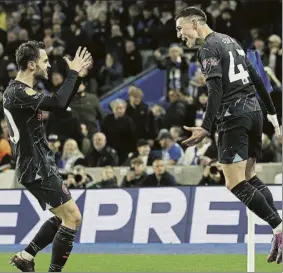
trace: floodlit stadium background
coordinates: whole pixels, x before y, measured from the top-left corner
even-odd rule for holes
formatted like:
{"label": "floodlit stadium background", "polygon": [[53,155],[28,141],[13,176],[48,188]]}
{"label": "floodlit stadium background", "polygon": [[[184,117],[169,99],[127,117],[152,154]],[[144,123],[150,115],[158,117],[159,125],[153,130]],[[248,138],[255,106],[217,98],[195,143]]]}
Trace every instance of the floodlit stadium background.
{"label": "floodlit stadium background", "polygon": [[[207,97],[206,85],[196,59],[196,49],[189,50],[177,40],[174,22],[174,14],[188,5],[199,6],[206,11],[209,25],[216,31],[228,34],[240,41],[245,50],[250,49],[256,50],[260,56],[273,90],[270,94],[276,107],[281,125],[282,105],[282,1],[94,1],[73,0],[43,1],[14,1],[0,1],[0,97],[11,79],[16,76],[15,50],[23,42],[30,40],[44,40],[51,65],[49,80],[38,82],[35,88],[46,93],[55,93],[63,83],[67,70],[62,56],[74,54],[78,46],[87,46],[94,59],[93,66],[79,89],[79,93],[66,113],[44,113],[43,117],[49,144],[56,154],[56,162],[83,215],[83,223],[77,238],[73,256],[69,260],[65,271],[91,272],[96,271],[176,271],[212,271],[225,272],[246,271],[247,218],[245,209],[223,186],[223,180],[214,176],[209,162],[217,156],[216,135],[206,140],[196,148],[188,148],[175,144],[173,151],[163,152],[159,139],[171,133],[173,143],[180,143],[185,136],[180,127],[185,124],[191,126],[200,125],[203,119]],[[10,256],[29,242],[50,214],[41,210],[36,200],[14,180],[14,165],[9,144],[9,138],[1,107],[0,114],[1,123],[0,154],[0,272],[7,272],[15,270],[8,264]],[[272,125],[265,121],[263,139],[263,156],[257,170],[260,178],[270,186],[278,209],[282,208],[282,144],[274,139]],[[256,217],[255,239],[256,243],[256,271],[278,272],[280,266],[267,264],[265,260],[271,238],[271,229]],[[157,157],[163,157],[163,165],[159,168],[167,170],[165,181],[170,182],[172,187],[145,188],[143,183],[146,176],[159,171],[152,168],[152,161]],[[36,258],[37,271],[47,270],[49,248]],[[123,124],[115,118],[120,112],[123,117]],[[96,152],[104,147],[103,153]],[[133,107],[135,101],[139,106]]]}

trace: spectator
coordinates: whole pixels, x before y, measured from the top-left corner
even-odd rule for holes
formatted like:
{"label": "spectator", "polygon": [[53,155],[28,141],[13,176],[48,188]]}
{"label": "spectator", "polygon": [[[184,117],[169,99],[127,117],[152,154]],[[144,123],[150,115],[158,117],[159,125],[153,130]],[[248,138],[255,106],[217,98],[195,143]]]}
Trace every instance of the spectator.
{"label": "spectator", "polygon": [[65,77],[67,74],[67,68],[64,58],[63,60],[63,56],[65,51],[65,45],[61,43],[57,42],[54,38],[52,54],[49,58],[50,58],[51,70],[53,72],[57,72],[61,74]]}
{"label": "spectator", "polygon": [[103,132],[106,136],[107,141],[109,146],[113,148],[117,151],[119,158],[119,165],[123,164],[127,158],[129,153],[135,151],[136,141],[136,137],[135,133],[136,131],[135,126],[132,119],[125,115],[126,107],[126,101],[119,99],[115,99],[117,100],[112,101],[110,105],[111,109],[112,109],[113,113],[106,116],[103,122],[101,127]]}
{"label": "spectator", "polygon": [[138,158],[136,158],[131,161],[131,165],[130,169],[127,174],[124,178],[122,182],[121,187],[128,187],[126,188],[133,187],[140,187],[147,176],[146,172],[145,171],[145,166],[142,159]]}
{"label": "spectator", "polygon": [[164,161],[160,159],[156,159],[153,163],[153,167],[154,173],[147,176],[143,182],[142,185],[142,187],[163,187],[170,186],[168,187],[174,186],[178,186],[174,176],[168,172],[166,170]]}
{"label": "spectator", "polygon": [[176,35],[175,22],[173,15],[172,9],[171,9],[167,6],[168,7],[164,6],[166,7],[161,8],[161,16],[160,20],[161,22],[159,32],[159,38],[160,40],[158,46],[161,47],[169,47],[169,45],[173,42],[179,42]]}
{"label": "spectator", "polygon": [[227,34],[228,35],[235,38],[239,37],[239,34],[237,33],[236,22],[234,21],[233,10],[229,8],[225,8],[227,9],[223,9],[220,15],[216,20],[216,28],[218,32]]}
{"label": "spectator", "polygon": [[169,131],[174,141],[184,150],[188,147],[184,144],[182,144],[182,142],[184,139],[184,132],[181,127],[175,126],[174,126],[170,128],[170,131]]}
{"label": "spectator", "polygon": [[275,155],[274,162],[282,162],[282,138],[279,139],[274,135],[272,139],[273,144],[275,148]]}
{"label": "spectator", "polygon": [[56,164],[60,169],[63,168],[62,155],[60,151],[61,145],[61,143],[57,135],[51,135],[53,134],[49,135],[48,136],[48,145],[51,151],[54,153],[55,159]]}
{"label": "spectator", "polygon": [[79,118],[76,112],[72,110],[69,106],[66,111],[58,110],[54,112],[50,112],[46,123],[46,134],[49,135],[57,135],[59,140],[62,145],[63,146],[66,140],[70,138],[74,139],[78,144],[80,148],[82,146],[83,136],[81,132],[81,130]]}
{"label": "spectator", "polygon": [[199,91],[196,103],[195,102],[196,112],[195,126],[201,126],[205,115],[206,107],[208,100],[208,93],[207,89],[199,89]]}
{"label": "spectator", "polygon": [[2,119],[1,122],[1,132],[2,132],[1,136],[3,137],[8,141],[10,141],[10,139],[8,127],[7,123],[5,119]]}
{"label": "spectator", "polygon": [[0,136],[0,166],[1,166],[13,163],[12,162],[12,152],[11,147],[9,143],[5,138],[6,137]]}
{"label": "spectator", "polygon": [[145,5],[144,10],[143,8],[142,14],[137,17],[134,23],[135,40],[137,45],[139,49],[143,50],[154,49],[157,47],[157,38],[158,28],[160,24],[160,22],[158,18],[153,14],[153,10],[149,3],[148,5]]}
{"label": "spectator", "polygon": [[125,78],[135,76],[141,72],[142,70],[142,58],[140,53],[136,48],[134,41],[130,40],[127,40],[125,43],[125,52],[122,61],[124,73],[124,76]]}
{"label": "spectator", "polygon": [[166,113],[165,109],[159,105],[155,104],[156,105],[153,105],[151,109],[154,117],[154,126],[155,130],[154,135],[158,135],[158,133],[161,129],[165,127],[164,122],[165,113]]}
{"label": "spectator", "polygon": [[128,95],[129,99],[127,102],[126,115],[132,118],[132,119],[134,123],[135,124],[139,126],[136,126],[136,134],[137,138],[142,138],[150,140],[153,142],[154,137],[155,139],[154,117],[152,112],[148,106],[147,104],[142,101],[143,95],[143,94],[142,90],[134,86],[130,86],[128,91]]}
{"label": "spectator", "polygon": [[220,163],[216,161],[211,161],[208,166],[207,165],[204,169],[203,176],[200,181],[198,185],[225,185],[225,179],[222,168]]}
{"label": "spectator", "polygon": [[88,21],[92,21],[97,20],[101,12],[103,12],[107,13],[108,8],[107,7],[108,3],[106,1],[102,0],[97,0],[92,4],[91,5],[89,1],[87,4],[87,17]]}
{"label": "spectator", "polygon": [[139,139],[137,142],[137,152],[135,152],[132,154],[130,156],[126,161],[124,164],[124,165],[129,166],[131,165],[131,161],[136,158],[141,158],[145,166],[151,166],[155,157],[151,151],[151,149],[150,145],[148,141],[144,139]]}
{"label": "spectator", "polygon": [[81,83],[78,90],[76,95],[72,101],[70,105],[70,106],[78,115],[80,122],[81,123],[85,124],[88,130],[89,134],[89,138],[90,138],[98,131],[97,126],[97,121],[102,122],[104,117],[104,114],[102,109],[100,105],[98,97],[94,94],[86,92],[86,87],[84,83]]}
{"label": "spectator", "polygon": [[206,152],[212,143],[212,142],[209,138],[205,138],[203,141],[198,144],[194,146],[188,147],[185,151],[184,155],[181,161],[181,164],[186,166],[191,165],[199,165],[200,160],[204,155],[205,157]]}
{"label": "spectator", "polygon": [[118,57],[118,58],[120,62],[125,51],[125,38],[124,38],[121,30],[119,25],[112,25],[111,28],[111,35],[107,42],[107,51],[113,53]]}
{"label": "spectator", "polygon": [[128,33],[131,38],[134,38],[135,32],[134,28],[134,24],[136,20],[139,15],[140,12],[139,11],[138,5],[134,4],[132,5],[130,5],[128,9],[128,20],[126,24],[126,28]]}
{"label": "spectator", "polygon": [[166,84],[167,94],[171,90],[181,91],[184,94],[188,86],[188,73],[189,67],[187,59],[183,56],[183,52],[182,48],[175,44],[172,44],[169,49],[169,56],[163,58],[161,54],[160,50],[155,51],[154,55],[156,59],[157,65],[159,69],[166,70]]}
{"label": "spectator", "polygon": [[102,180],[100,181],[95,183],[95,182],[90,183],[87,185],[87,189],[91,189],[108,188],[118,188],[117,179],[117,177],[115,176],[113,168],[110,166],[105,166],[102,171]]}
{"label": "spectator", "polygon": [[188,89],[188,94],[194,98],[195,99],[197,98],[199,94],[207,92],[207,90],[205,78],[199,67],[197,67],[195,74],[190,81]]}
{"label": "spectator", "polygon": [[278,35],[272,34],[268,39],[268,48],[265,53],[264,64],[272,69],[278,79],[282,82],[282,56],[281,39]]}
{"label": "spectator", "polygon": [[109,146],[107,146],[106,140],[106,136],[102,133],[99,132],[93,135],[93,148],[91,153],[86,156],[85,160],[88,167],[95,167],[114,166],[118,166],[119,164],[119,160],[117,152],[112,148]]}
{"label": "spectator", "polygon": [[262,156],[259,162],[264,163],[266,163],[275,162],[276,156],[276,149],[275,145],[266,134],[263,133],[262,136]]}
{"label": "spectator", "polygon": [[183,127],[185,123],[188,126],[194,126],[195,124],[196,111],[195,106],[191,105],[189,105],[182,94],[173,90],[171,90],[168,95],[170,104],[166,110],[166,112],[164,118],[164,127],[168,129],[169,129],[173,126]]}
{"label": "spectator", "polygon": [[274,180],[274,184],[278,184],[282,185],[282,173],[280,173],[276,175]]}
{"label": "spectator", "polygon": [[48,56],[51,56],[52,53],[54,48],[53,45],[53,40],[51,36],[45,36],[43,40],[43,41],[45,45],[45,49]]}
{"label": "spectator", "polygon": [[158,137],[159,142],[162,149],[162,158],[165,164],[170,165],[176,165],[180,163],[182,158],[184,154],[183,150],[180,146],[180,145],[175,142],[169,132],[163,132],[165,133],[161,133]]}
{"label": "spectator", "polygon": [[112,89],[123,82],[123,68],[119,61],[118,60],[116,55],[112,53],[108,53],[105,59],[105,63],[100,70],[98,79],[101,87],[100,88],[99,94],[101,95],[105,94]]}
{"label": "spectator", "polygon": [[63,147],[62,160],[63,165],[63,169],[65,172],[69,172],[75,165],[78,165],[78,163],[81,163],[83,158],[84,158],[83,154],[80,151],[78,147],[78,145],[76,141],[72,139],[68,139],[65,143]]}
{"label": "spectator", "polygon": [[74,167],[72,171],[70,171],[67,175],[67,181],[65,181],[66,186],[70,189],[83,189],[87,188],[89,184],[93,181],[91,176],[87,174],[86,168],[80,165],[78,165]]}

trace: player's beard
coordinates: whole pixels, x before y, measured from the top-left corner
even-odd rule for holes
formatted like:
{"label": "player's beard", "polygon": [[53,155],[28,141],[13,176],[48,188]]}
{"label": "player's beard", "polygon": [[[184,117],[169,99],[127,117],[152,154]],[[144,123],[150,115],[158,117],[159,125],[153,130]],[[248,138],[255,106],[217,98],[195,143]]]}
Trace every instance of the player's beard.
{"label": "player's beard", "polygon": [[43,70],[38,66],[36,68],[35,76],[35,80],[37,81],[46,79],[46,72]]}

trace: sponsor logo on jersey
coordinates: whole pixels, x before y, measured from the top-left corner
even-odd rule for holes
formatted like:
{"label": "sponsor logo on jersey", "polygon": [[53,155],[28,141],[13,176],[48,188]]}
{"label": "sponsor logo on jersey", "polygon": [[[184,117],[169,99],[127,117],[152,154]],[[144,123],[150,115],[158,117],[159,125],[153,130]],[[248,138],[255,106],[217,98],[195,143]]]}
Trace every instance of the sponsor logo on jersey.
{"label": "sponsor logo on jersey", "polygon": [[37,92],[31,88],[27,88],[29,87],[25,88],[25,92],[28,96],[32,96],[36,94],[37,94]]}

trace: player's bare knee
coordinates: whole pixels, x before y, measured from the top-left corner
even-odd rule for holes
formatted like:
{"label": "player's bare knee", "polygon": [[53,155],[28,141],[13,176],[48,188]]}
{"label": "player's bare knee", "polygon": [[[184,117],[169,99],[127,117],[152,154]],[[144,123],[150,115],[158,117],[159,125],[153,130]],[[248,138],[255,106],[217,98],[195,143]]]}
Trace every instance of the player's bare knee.
{"label": "player's bare knee", "polygon": [[77,209],[70,209],[64,213],[62,223],[63,225],[73,229],[78,229],[81,224],[82,220],[82,217],[80,211]]}
{"label": "player's bare knee", "polygon": [[225,178],[225,184],[228,190],[229,188],[230,192],[236,185],[245,180],[245,175],[246,161],[242,161],[240,162],[229,164],[222,164],[222,167]]}

